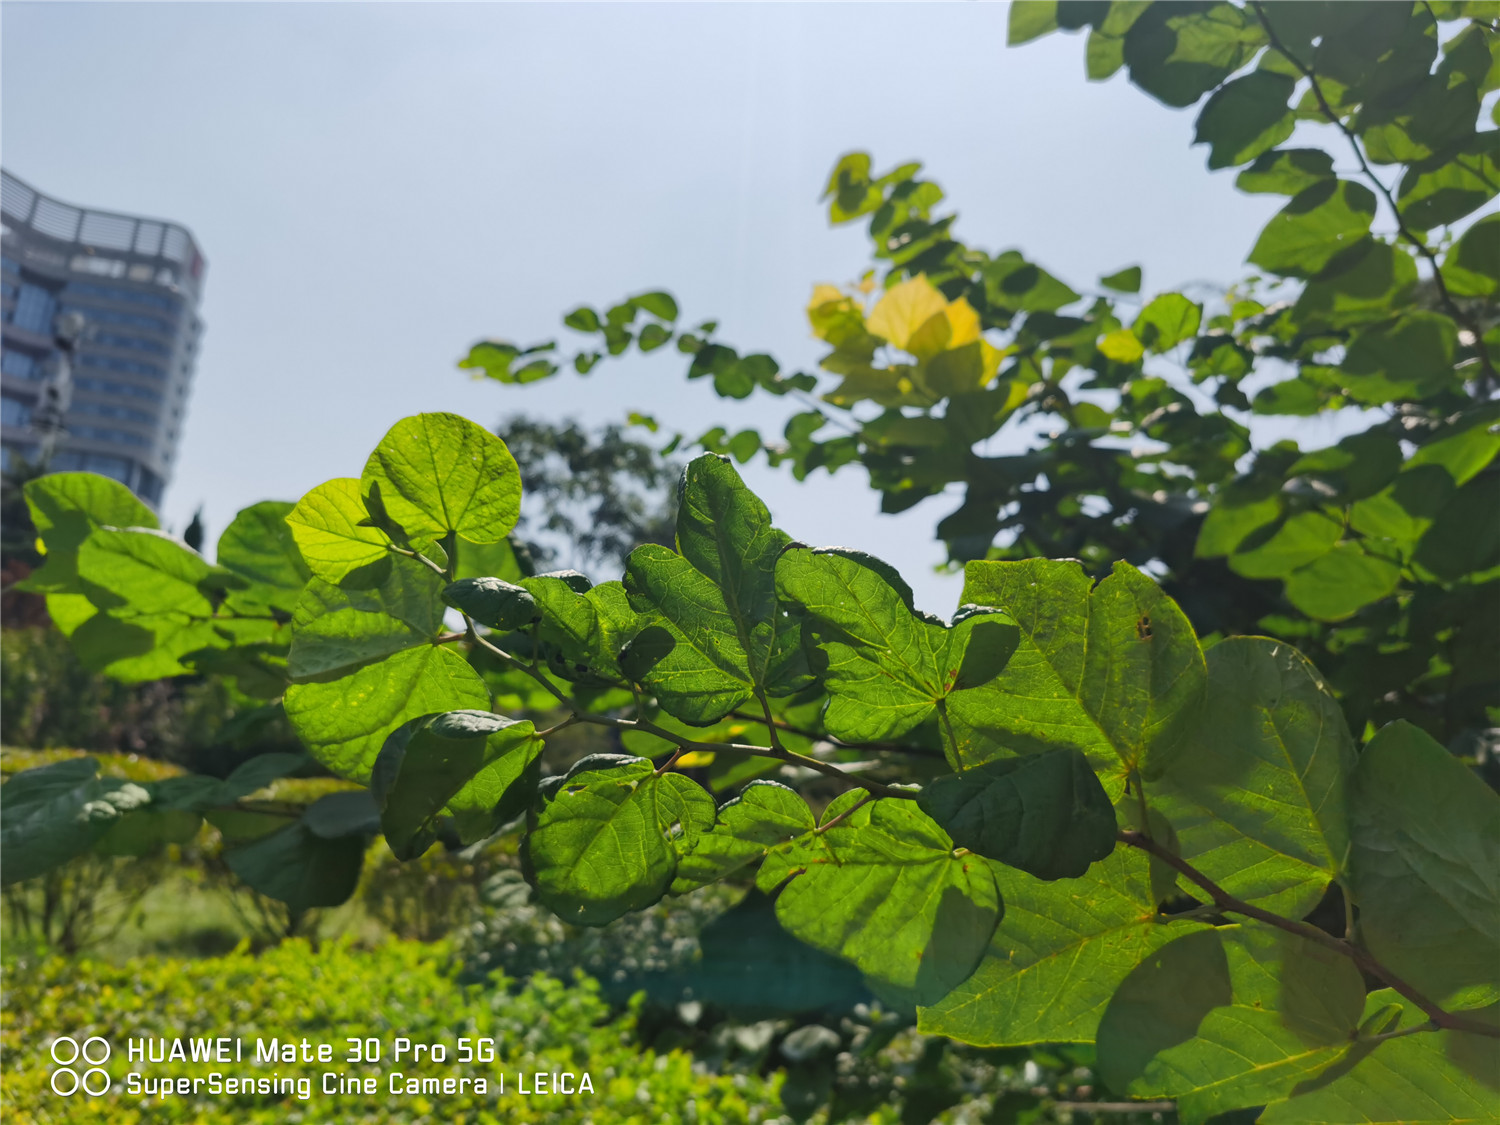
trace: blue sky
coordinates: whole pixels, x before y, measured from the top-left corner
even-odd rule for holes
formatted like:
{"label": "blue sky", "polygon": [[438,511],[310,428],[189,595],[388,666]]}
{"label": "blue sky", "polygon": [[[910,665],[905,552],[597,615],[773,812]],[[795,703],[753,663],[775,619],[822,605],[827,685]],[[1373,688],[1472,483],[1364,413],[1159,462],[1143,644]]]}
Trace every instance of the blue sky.
{"label": "blue sky", "polygon": [[[453,364],[481,336],[533,341],[558,334],[561,314],[581,301],[600,305],[649,287],[673,290],[689,319],[718,318],[725,343],[775,354],[785,369],[811,368],[819,353],[801,312],[814,282],[853,280],[868,266],[862,230],[829,227],[817,199],[832,163],[848,149],[869,149],[880,166],[921,158],[961,213],[961,236],[995,250],[1013,245],[1075,285],[1139,261],[1148,292],[1197,281],[1231,281],[1277,200],[1242,195],[1192,147],[1192,114],[1166,109],[1122,80],[1086,82],[1081,38],[1060,35],[1020,48],[1005,47],[1006,5],[110,4],[7,2],[0,6],[0,159],[10,171],[65,202],[175,219],[192,229],[210,262],[202,314],[208,326],[165,522],[180,529],[200,503],[214,538],[239,507],[269,497],[292,499],[329,477],[357,475],[369,450],[396,419],[424,410],[453,410],[488,425],[511,411],[603,423],[640,409],[691,433],[720,422],[779,433],[786,403],[723,404],[706,386],[683,382],[683,357],[667,352],[520,389],[473,381]],[[852,545],[889,559],[910,577],[922,607],[951,613],[961,580],[930,572],[944,555],[931,530],[958,499],[934,499],[899,517],[883,517],[858,468],[800,483],[761,467],[746,471],[783,528],[804,541]]]}

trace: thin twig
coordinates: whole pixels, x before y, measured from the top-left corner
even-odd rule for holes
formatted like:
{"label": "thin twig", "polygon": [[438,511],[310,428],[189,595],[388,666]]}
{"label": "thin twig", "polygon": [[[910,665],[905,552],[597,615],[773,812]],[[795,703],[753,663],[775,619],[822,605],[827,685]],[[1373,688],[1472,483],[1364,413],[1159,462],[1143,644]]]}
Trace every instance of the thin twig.
{"label": "thin twig", "polygon": [[767,758],[810,769],[840,781],[853,788],[862,788],[883,797],[914,800],[915,792],[899,789],[853,775],[835,765],[783,749],[779,752],[767,747],[743,743],[698,741],[691,739],[646,720],[630,720],[589,713],[578,713],[579,721],[626,730],[639,730],[662,739],[685,751],[728,752]]}
{"label": "thin twig", "polygon": [[1137,831],[1124,829],[1116,834],[1121,842],[1144,851],[1164,862],[1206,891],[1220,911],[1246,916],[1314,942],[1351,960],[1360,970],[1395,990],[1423,1011],[1435,1027],[1500,1038],[1500,1028],[1447,1012],[1374,958],[1368,951],[1335,937],[1316,927],[1275,914],[1234,897],[1207,876],[1173,853]]}
{"label": "thin twig", "polygon": [[571,702],[563,692],[538,670],[528,665],[489,641],[479,634],[471,618],[465,615],[466,633],[470,640],[489,651],[513,667],[529,676],[547,690],[560,702],[567,706],[571,706]]}

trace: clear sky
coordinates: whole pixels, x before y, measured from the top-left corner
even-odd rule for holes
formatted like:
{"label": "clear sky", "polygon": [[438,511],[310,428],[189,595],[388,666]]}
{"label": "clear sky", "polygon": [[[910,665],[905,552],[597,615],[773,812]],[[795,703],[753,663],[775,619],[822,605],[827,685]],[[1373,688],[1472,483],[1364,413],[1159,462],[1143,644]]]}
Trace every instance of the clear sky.
{"label": "clear sky", "polygon": [[[960,235],[993,251],[1014,245],[1075,286],[1139,261],[1148,292],[1198,280],[1232,281],[1277,199],[1240,195],[1192,144],[1192,114],[1167,109],[1123,81],[1086,82],[1082,38],[1066,35],[1007,49],[1004,4],[769,5],[26,3],[0,3],[0,161],[17,176],[69,203],[168,218],[191,228],[208,258],[204,342],[175,478],[165,499],[164,521],[179,530],[202,503],[212,540],[240,507],[266,497],[293,499],[328,477],[357,475],[368,452],[396,419],[424,410],[452,410],[489,426],[511,411],[603,423],[640,409],[693,434],[719,422],[779,433],[786,403],[721,403],[705,385],[684,383],[685,360],[672,351],[521,389],[474,381],[453,365],[478,337],[532,341],[556,335],[562,312],[656,287],[675,292],[688,319],[719,318],[722,340],[809,370],[820,352],[801,313],[813,282],[854,280],[868,265],[863,230],[829,227],[817,199],[835,158],[855,147],[872,151],[879,166],[921,158],[961,212]],[[859,468],[801,483],[762,467],[746,471],[781,526],[801,540],[855,546],[889,559],[910,577],[923,608],[951,613],[961,580],[931,573],[944,554],[931,531],[958,498],[936,498],[899,517],[882,517]]]}

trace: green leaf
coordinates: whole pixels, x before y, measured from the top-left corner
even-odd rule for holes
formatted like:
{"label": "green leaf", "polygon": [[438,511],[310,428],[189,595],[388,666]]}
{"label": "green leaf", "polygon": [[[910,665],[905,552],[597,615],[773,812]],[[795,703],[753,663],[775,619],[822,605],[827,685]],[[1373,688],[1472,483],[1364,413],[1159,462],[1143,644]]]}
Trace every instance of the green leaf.
{"label": "green leaf", "polygon": [[[671,714],[698,725],[714,722],[762,691],[780,695],[805,685],[794,667],[800,656],[799,627],[777,603],[776,558],[790,538],[772,526],[767,508],[746,486],[726,459],[707,453],[691,462],[684,473],[677,520],[678,553],[651,543],[635,549],[627,561],[625,584],[632,605],[650,624],[670,636],[670,646],[662,639],[653,652],[654,662],[637,664],[637,674]],[[781,682],[790,673],[791,683]]]}
{"label": "green leaf", "polygon": [[814,830],[816,822],[805,800],[787,786],[772,781],[756,780],[747,785],[739,796],[720,807],[712,830],[697,836],[690,850],[683,854],[671,889],[673,893],[683,893],[719,880],[763,858],[769,849]]}
{"label": "green leaf", "polygon": [[568,923],[598,926],[656,902],[666,892],[676,871],[679,851],[685,851],[714,823],[713,801],[700,787],[678,773],[656,774],[649,760],[615,755],[592,755],[579,761],[533,810],[523,852],[528,876],[542,901]]}
{"label": "green leaf", "polygon": [[380,832],[380,818],[379,811],[369,790],[359,789],[333,792],[320,797],[304,810],[301,822],[316,836],[327,841],[353,835],[365,837],[366,841]]}
{"label": "green leaf", "polygon": [[1388,319],[1407,302],[1418,281],[1418,273],[1413,256],[1401,247],[1376,238],[1368,238],[1335,259],[1319,278],[1305,286],[1295,306],[1294,316],[1310,328],[1345,328]]}
{"label": "green leaf", "polygon": [[1317,904],[1329,882],[1344,876],[1349,846],[1346,785],[1355,763],[1355,749],[1337,701],[1308,660],[1286,643],[1258,637],[1234,637],[1216,644],[1207,654],[1208,688],[1200,731],[1191,750],[1177,757],[1162,779],[1145,787],[1151,806],[1165,816],[1177,834],[1179,854],[1234,895],[1270,910],[1300,919]]}
{"label": "green leaf", "polygon": [[340,478],[323,483],[303,497],[286,517],[298,550],[312,574],[329,582],[338,582],[351,571],[387,557],[392,542],[384,532],[369,524],[369,514],[362,499],[361,482],[350,478]]}
{"label": "green leaf", "polygon": [[541,614],[535,598],[524,588],[494,577],[463,578],[444,588],[442,594],[443,601],[486,627],[503,631],[518,630],[539,619]]}
{"label": "green leaf", "polygon": [[1007,44],[1013,46],[1023,44],[1055,30],[1057,26],[1057,0],[1017,0],[1010,8]]}
{"label": "green leaf", "polygon": [[1344,530],[1343,522],[1319,509],[1296,514],[1281,522],[1268,537],[1253,533],[1235,547],[1228,559],[1229,568],[1247,578],[1281,578],[1327,554],[1342,537]]}
{"label": "green leaf", "polygon": [[229,603],[262,601],[283,612],[291,612],[302,589],[312,575],[301,556],[287,518],[296,507],[289,502],[264,501],[245,508],[238,512],[217,542],[216,563],[255,584],[251,594],[231,593]]}
{"label": "green leaf", "polygon": [[601,330],[602,324],[596,311],[586,306],[581,306],[568,313],[563,319],[563,323],[568,327],[581,332],[590,333],[596,333]]}
{"label": "green leaf", "polygon": [[618,582],[607,582],[581,591],[572,586],[568,578],[557,575],[544,575],[521,580],[524,588],[534,599],[541,618],[539,637],[550,653],[552,670],[568,679],[601,682],[623,682],[628,678],[618,662],[621,651],[637,632],[640,622],[628,602],[624,587]]}
{"label": "green leaf", "polygon": [[362,835],[346,835],[331,839],[320,836],[299,820],[250,842],[225,850],[222,857],[234,874],[259,893],[283,902],[295,916],[313,908],[338,906],[349,898],[357,886],[367,840]]}
{"label": "green leaf", "polygon": [[362,666],[338,679],[289,685],[283,703],[293,729],[315,758],[336,774],[362,783],[367,781],[378,754],[387,737],[404,722],[418,716],[444,711],[485,708],[490,697],[484,682],[461,655],[446,647],[423,645]]}
{"label": "green leaf", "polygon": [[[1362,1045],[1349,1053],[1353,1064],[1333,1067],[1288,1099],[1268,1106],[1258,1119],[1266,1125],[1299,1125],[1316,1122],[1358,1122],[1362,1125],[1446,1125],[1456,1122],[1493,1122],[1500,1085],[1500,1039],[1450,1031],[1423,1032],[1393,1038],[1371,1048]],[[1366,1021],[1392,1006],[1400,1008],[1399,1020],[1391,1030],[1417,1027],[1427,1020],[1425,1015],[1389,988],[1371,993],[1366,1000]]]}
{"label": "green leaf", "polygon": [[892,584],[890,568],[870,558],[835,548],[815,550],[799,547],[784,552],[776,569],[781,594],[800,605],[810,617],[814,634],[828,661],[824,676],[830,697],[823,723],[833,736],[851,742],[872,742],[901,736],[928,718],[942,704],[992,680],[1014,649],[1018,636],[1011,620],[988,608],[956,621],[951,628],[917,614],[911,607],[909,587]]}
{"label": "green leaf", "polygon": [[122,617],[147,616],[168,613],[205,617],[212,615],[213,605],[201,588],[213,568],[196,553],[164,533],[153,530],[121,530],[100,527],[79,546],[77,564],[79,576],[92,585],[113,595],[119,601],[111,605]]}
{"label": "green leaf", "polygon": [[1207,674],[1193,628],[1179,608],[1151,579],[1125,563],[1116,563],[1111,575],[1094,588],[1079,563],[1072,561],[1030,560],[1023,562],[971,562],[967,568],[963,601],[1005,607],[1020,628],[1019,646],[1003,672],[988,686],[955,696],[949,707],[958,741],[959,760],[968,768],[998,757],[1072,746],[1085,754],[1112,798],[1117,799],[1132,770],[1151,776],[1166,766],[1196,724]]}
{"label": "green leaf", "polygon": [[1186,107],[1214,88],[1242,64],[1257,38],[1258,25],[1248,24],[1244,12],[1228,3],[1207,5],[1153,5],[1147,8],[1124,35],[1124,59],[1134,83],[1169,106]]}
{"label": "green leaf", "polygon": [[1454,370],[1454,357],[1457,344],[1457,326],[1451,318],[1436,312],[1416,311],[1405,314],[1395,321],[1364,329],[1352,337],[1339,375],[1350,396],[1358,401],[1378,406],[1394,400],[1425,398],[1455,384],[1460,378]]}
{"label": "green leaf", "polygon": [[513,365],[521,358],[553,350],[554,344],[550,342],[523,349],[504,341],[484,340],[472,346],[467,356],[456,365],[461,369],[478,369],[485,376],[503,384],[522,385],[550,377],[557,372],[559,366],[546,358],[534,359],[517,368]]}
{"label": "green leaf", "polygon": [[663,321],[675,321],[679,314],[678,306],[674,298],[668,293],[661,291],[652,291],[629,298],[632,304]]}
{"label": "green leaf", "polygon": [[475,423],[451,413],[430,413],[404,419],[387,432],[367,461],[361,481],[365,491],[378,482],[386,511],[412,539],[441,539],[452,531],[473,543],[494,543],[506,537],[519,518],[521,487],[519,470],[503,441]]}
{"label": "green leaf", "polygon": [[919,1031],[982,1046],[1028,1045],[1040,1042],[1092,1042],[1109,1000],[1129,973],[1160,947],[1180,936],[1207,928],[1190,920],[1168,922],[1157,915],[1145,853],[1122,846],[1076,881],[1045,882],[1011,868],[995,872],[1006,911],[986,956],[972,976],[939,1003],[919,1010]]}
{"label": "green leaf", "polygon": [[1019,758],[999,759],[955,775],[937,778],[923,789],[917,803],[961,847],[1046,880],[1081,877],[1092,863],[1107,856],[1115,847],[1116,821],[1113,807],[1088,762],[1078,750],[1070,747]]}
{"label": "green leaf", "polygon": [[45,556],[44,564],[19,584],[21,589],[44,594],[80,593],[75,563],[78,549],[93,530],[100,526],[158,528],[157,517],[122,484],[107,477],[81,472],[52,473],[25,482],[24,491],[28,510]]}
{"label": "green leaf", "polygon": [[1098,1074],[1112,1091],[1131,1091],[1153,1059],[1166,1049],[1191,1041],[1204,1017],[1214,1009],[1230,1003],[1233,996],[1224,945],[1217,930],[1204,928],[1167,942],[1134,968],[1124,979],[1110,999],[1097,1029]]}
{"label": "green leaf", "polygon": [[1500,286],[1500,214],[1483,217],[1475,222],[1449,251],[1444,260],[1442,272],[1449,291],[1458,296],[1483,296],[1494,294]]}
{"label": "green leaf", "polygon": [[1176,1097],[1181,1121],[1195,1125],[1221,1113],[1280,1100],[1350,1052],[1366,1003],[1361,975],[1350,960],[1305,939],[1265,926],[1247,925],[1219,931],[1227,956],[1233,999],[1207,1013],[1192,1038],[1163,1050],[1128,1089],[1132,1095]]}
{"label": "green leaf", "polygon": [[852,962],[891,997],[918,1004],[936,1002],[969,976],[984,953],[1002,911],[993,865],[978,856],[954,856],[952,839],[910,800],[884,799],[858,804],[846,793],[843,818],[837,804],[826,810],[820,830],[777,848],[777,862],[764,865],[756,884],[767,894],[786,881],[776,903],[777,918],[788,931],[809,945]]}
{"label": "green leaf", "polygon": [[1120,292],[1131,293],[1139,293],[1142,280],[1142,270],[1140,266],[1132,266],[1100,278],[1100,284],[1104,287]]}
{"label": "green leaf", "polygon": [[1464,485],[1444,505],[1417,545],[1412,561],[1441,580],[1456,582],[1469,575],[1485,572],[1500,564],[1500,522],[1491,518],[1500,508],[1500,475],[1485,474]]}
{"label": "green leaf", "polygon": [[1290,137],[1294,126],[1294,115],[1289,104],[1296,82],[1292,76],[1257,70],[1224,84],[1209,98],[1197,120],[1194,142],[1211,144],[1208,168],[1214,169],[1240,165],[1258,156]]}
{"label": "green leaf", "polygon": [[1150,350],[1161,354],[1197,333],[1201,320],[1201,307],[1178,293],[1164,293],[1153,299],[1141,312],[1132,327],[1133,334]]}
{"label": "green leaf", "polygon": [[309,582],[297,604],[293,617],[293,635],[287,668],[293,679],[304,680],[355,667],[435,640],[443,628],[442,578],[415,560],[397,557],[391,559],[388,575],[380,585],[372,589],[339,587],[315,578]]}
{"label": "green leaf", "polygon": [[1346,541],[1339,544],[1311,564],[1293,572],[1286,580],[1285,596],[1301,613],[1320,621],[1338,621],[1350,616],[1361,608],[1389,595],[1396,589],[1400,579],[1400,565],[1368,553],[1355,543]]}
{"label": "green leaf", "polygon": [[1500,797],[1460,760],[1415,726],[1400,721],[1382,729],[1361,753],[1351,788],[1353,849],[1350,862],[1354,897],[1360,908],[1360,937],[1375,957],[1408,982],[1444,1006],[1475,1007],[1500,999]]}
{"label": "green leaf", "polygon": [[1320,274],[1333,258],[1368,234],[1375,212],[1375,195],[1361,184],[1345,180],[1323,180],[1301,191],[1265,227],[1249,256],[1249,261],[1256,266],[1284,276],[1310,278]]}
{"label": "green leaf", "polygon": [[1322,149],[1279,149],[1262,154],[1236,178],[1236,187],[1248,193],[1267,193],[1297,196],[1307,189],[1335,178],[1332,157]]}
{"label": "green leaf", "polygon": [[1500,187],[1500,130],[1485,130],[1471,135],[1468,141],[1454,149],[1407,168],[1397,188],[1397,203],[1405,223],[1421,231],[1456,222],[1493,199]]}
{"label": "green leaf", "polygon": [[531,721],[514,721],[482,711],[456,711],[418,718],[402,725],[386,741],[372,770],[371,791],[380,811],[380,824],[393,853],[401,860],[416,858],[438,838],[438,821],[445,815],[455,819],[459,840],[466,845],[487,837],[523,810],[535,787],[524,784],[523,777],[544,747]]}
{"label": "green leaf", "polygon": [[0,788],[0,849],[4,853],[3,882],[5,886],[39,876],[89,850],[123,814],[150,803],[149,793],[138,784],[97,777],[98,761],[90,756],[63,760],[17,773]]}

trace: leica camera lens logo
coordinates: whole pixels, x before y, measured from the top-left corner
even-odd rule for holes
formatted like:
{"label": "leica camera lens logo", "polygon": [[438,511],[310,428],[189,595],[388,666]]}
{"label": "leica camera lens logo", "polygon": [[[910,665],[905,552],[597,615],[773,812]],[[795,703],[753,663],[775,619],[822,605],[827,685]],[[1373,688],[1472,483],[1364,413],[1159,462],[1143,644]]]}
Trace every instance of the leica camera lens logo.
{"label": "leica camera lens logo", "polygon": [[60,1096],[70,1096],[80,1091],[92,1097],[99,1097],[109,1091],[112,1083],[108,1072],[101,1067],[110,1057],[112,1049],[108,1041],[99,1036],[90,1037],[81,1043],[69,1036],[61,1036],[54,1040],[50,1049],[51,1057],[57,1068],[52,1072],[50,1082],[52,1090]]}

